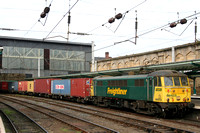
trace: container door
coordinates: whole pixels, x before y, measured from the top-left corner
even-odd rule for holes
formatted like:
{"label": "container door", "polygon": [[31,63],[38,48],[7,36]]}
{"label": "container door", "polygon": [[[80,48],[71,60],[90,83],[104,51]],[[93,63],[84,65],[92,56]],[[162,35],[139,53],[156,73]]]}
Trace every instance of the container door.
{"label": "container door", "polygon": [[85,96],[90,96],[91,94],[90,95],[91,87],[91,79],[86,79],[85,84],[86,84],[85,91]]}

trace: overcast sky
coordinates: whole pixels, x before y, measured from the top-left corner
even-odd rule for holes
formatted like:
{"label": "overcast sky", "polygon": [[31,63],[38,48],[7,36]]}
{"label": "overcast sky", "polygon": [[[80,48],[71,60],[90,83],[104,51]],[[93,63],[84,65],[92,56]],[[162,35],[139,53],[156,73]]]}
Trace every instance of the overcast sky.
{"label": "overcast sky", "polygon": [[[1,0],[0,9],[0,36],[22,37],[25,38],[50,39],[62,41],[66,41],[68,29],[67,19],[69,7],[69,3],[70,1],[71,12],[71,17],[70,32],[77,33],[85,33],[89,35],[85,35],[69,34],[69,41],[76,42],[91,43],[93,40],[95,44],[95,56],[97,57],[104,56],[105,52],[110,52],[110,57],[115,57],[150,51],[163,48],[194,42],[195,37],[194,34],[194,30],[195,22],[197,22],[197,26],[200,26],[199,18],[200,12],[199,4],[198,0],[122,0],[51,0]],[[169,28],[169,23],[182,19],[183,17],[188,19],[187,23],[183,25],[179,24],[173,28]],[[125,18],[118,20],[111,24],[107,23],[109,18],[114,17],[117,13],[122,13]],[[50,5],[51,3],[50,10],[48,17],[41,19],[40,15],[44,8]],[[137,10],[138,28],[138,37],[136,46],[133,42],[135,42],[135,24],[136,12]],[[114,45],[114,43],[126,40],[130,39],[130,41]],[[200,39],[200,33],[198,30],[197,35],[197,39]],[[195,15],[195,10],[197,14]]]}

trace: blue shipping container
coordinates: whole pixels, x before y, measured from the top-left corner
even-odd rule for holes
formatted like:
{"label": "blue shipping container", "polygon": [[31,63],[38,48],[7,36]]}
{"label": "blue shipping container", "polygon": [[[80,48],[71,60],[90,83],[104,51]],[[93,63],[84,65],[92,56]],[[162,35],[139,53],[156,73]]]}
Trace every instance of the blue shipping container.
{"label": "blue shipping container", "polygon": [[58,95],[62,95],[67,96],[65,95],[69,96],[70,94],[71,84],[70,80],[52,80],[51,83],[51,94]]}
{"label": "blue shipping container", "polygon": [[14,91],[17,92],[18,90],[18,81],[14,82]]}
{"label": "blue shipping container", "polygon": [[17,92],[18,90],[18,82],[16,81],[14,82],[8,82],[8,88],[10,92]]}
{"label": "blue shipping container", "polygon": [[14,92],[14,82],[8,82],[8,88],[9,92]]}

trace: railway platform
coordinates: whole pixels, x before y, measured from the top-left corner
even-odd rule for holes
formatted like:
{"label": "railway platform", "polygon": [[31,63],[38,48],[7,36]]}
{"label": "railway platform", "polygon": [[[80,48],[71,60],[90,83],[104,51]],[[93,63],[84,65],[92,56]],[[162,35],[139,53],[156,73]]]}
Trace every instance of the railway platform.
{"label": "railway platform", "polygon": [[191,102],[195,104],[194,111],[193,109],[192,113],[186,114],[185,119],[188,119],[194,121],[199,121],[200,123],[200,95],[191,95]]}
{"label": "railway platform", "polygon": [[5,133],[5,130],[3,122],[1,116],[0,117],[0,133]]}
{"label": "railway platform", "polygon": [[191,98],[191,102],[195,104],[195,109],[200,109],[200,95],[199,94],[197,95],[192,95]]}

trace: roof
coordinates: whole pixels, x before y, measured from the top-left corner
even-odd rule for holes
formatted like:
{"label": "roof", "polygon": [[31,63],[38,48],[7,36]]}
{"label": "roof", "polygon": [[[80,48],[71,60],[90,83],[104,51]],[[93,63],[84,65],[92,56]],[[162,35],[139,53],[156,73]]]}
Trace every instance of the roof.
{"label": "roof", "polygon": [[[75,74],[62,75],[46,77],[39,77],[42,78],[60,78],[64,79],[71,78],[84,78],[88,77],[91,78],[104,75],[117,76],[124,75],[128,75],[129,72],[134,72],[135,75],[137,75],[141,73],[146,73],[146,74],[159,70],[172,70],[183,71],[183,72],[188,70],[190,71],[194,71],[194,72],[200,70],[200,59],[196,60],[194,60],[178,62],[170,63],[160,64],[154,65],[140,66],[128,68],[114,69],[113,70],[99,71],[83,73]],[[193,77],[198,76],[200,76],[200,72],[198,75],[196,75],[193,73]],[[26,79],[29,80],[33,80],[31,79]],[[190,76],[189,73],[188,75]]]}
{"label": "roof", "polygon": [[183,77],[187,76],[187,75],[177,71],[173,70],[158,70],[160,71],[156,71],[149,74],[148,76],[168,76],[179,77]]}
{"label": "roof", "polygon": [[28,38],[14,37],[4,36],[0,36],[0,39],[4,40],[8,40],[6,39],[10,40],[14,40],[25,41],[40,42],[52,43],[67,44],[80,45],[91,46],[91,43],[85,43],[77,42],[63,41],[50,40],[40,39]]}
{"label": "roof", "polygon": [[97,77],[93,79],[95,80],[99,80],[97,79],[106,80],[111,80],[124,79],[128,79],[132,78],[130,79],[135,78],[145,78],[149,75],[144,74],[146,75],[128,75],[124,76],[110,77]]}

